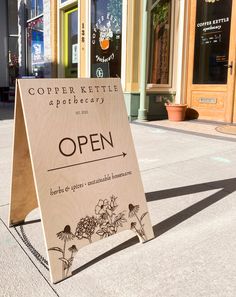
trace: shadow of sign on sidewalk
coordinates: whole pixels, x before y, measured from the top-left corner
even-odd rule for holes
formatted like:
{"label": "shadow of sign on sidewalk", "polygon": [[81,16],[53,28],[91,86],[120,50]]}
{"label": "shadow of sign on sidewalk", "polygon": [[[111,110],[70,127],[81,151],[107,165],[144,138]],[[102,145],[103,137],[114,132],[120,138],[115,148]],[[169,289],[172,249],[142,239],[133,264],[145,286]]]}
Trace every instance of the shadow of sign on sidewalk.
{"label": "shadow of sign on sidewalk", "polygon": [[[168,218],[159,223],[155,224],[153,227],[155,238],[160,236],[198,213],[203,210],[222,199],[225,198],[236,190],[236,178],[232,178],[230,179],[222,180],[206,183],[199,184],[176,188],[146,193],[146,198],[147,202],[171,198],[179,199],[177,198],[184,195],[193,194],[216,189],[219,189],[219,191],[200,201],[190,206]],[[91,265],[96,263],[103,259],[112,255],[113,254],[125,249],[138,242],[137,238],[133,237],[96,258],[92,260],[84,265],[73,271],[73,275],[87,268]]]}
{"label": "shadow of sign on sidewalk", "polygon": [[153,226],[155,237],[157,237],[163,234],[169,230],[200,212],[213,204],[226,197],[232,193],[236,190],[236,178],[231,178],[233,179],[229,179],[212,182],[194,185],[155,192],[146,193],[146,198],[148,202],[170,198],[175,198],[180,196],[202,192],[217,189],[219,189],[219,191],[196,203],[175,214],[172,216]]}
{"label": "shadow of sign on sidewalk", "polygon": [[[147,202],[173,198],[177,199],[181,196],[203,192],[211,190],[220,189],[217,192],[197,202],[181,211],[158,223],[153,226],[154,233],[156,238],[162,235],[173,228],[210,206],[224,198],[225,198],[236,190],[236,178],[227,179],[211,182],[204,183],[169,189],[158,191],[146,193]],[[108,257],[133,245],[138,242],[138,237],[133,237],[128,240],[115,247],[93,259],[87,263],[78,268],[72,271],[72,276],[84,270],[94,264]],[[22,241],[22,236],[20,236],[20,231],[26,237],[24,229],[22,227],[15,227],[19,237]],[[26,246],[33,246],[28,239],[28,243],[23,241]],[[35,256],[35,249],[30,248],[30,252]],[[30,224],[29,220],[26,224]]]}

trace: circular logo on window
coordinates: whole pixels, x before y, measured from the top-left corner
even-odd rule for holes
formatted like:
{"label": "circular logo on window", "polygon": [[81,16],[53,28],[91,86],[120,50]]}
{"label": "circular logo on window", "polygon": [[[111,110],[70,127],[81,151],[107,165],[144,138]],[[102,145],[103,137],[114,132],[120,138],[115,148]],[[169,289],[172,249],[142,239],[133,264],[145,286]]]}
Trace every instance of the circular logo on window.
{"label": "circular logo on window", "polygon": [[119,50],[121,40],[121,28],[120,19],[109,13],[105,15],[101,15],[97,20],[92,30],[91,42],[94,47],[97,54],[96,57],[96,61],[104,63],[105,62],[109,62],[110,60],[114,60],[116,52]]}
{"label": "circular logo on window", "polygon": [[102,68],[98,67],[100,68],[97,68],[96,73],[96,77],[99,78],[103,78],[103,72]]}
{"label": "circular logo on window", "polygon": [[109,49],[110,43],[110,41],[113,37],[113,32],[111,28],[111,23],[109,20],[106,24],[106,25],[100,27],[99,41],[101,49],[104,50],[105,50]]}

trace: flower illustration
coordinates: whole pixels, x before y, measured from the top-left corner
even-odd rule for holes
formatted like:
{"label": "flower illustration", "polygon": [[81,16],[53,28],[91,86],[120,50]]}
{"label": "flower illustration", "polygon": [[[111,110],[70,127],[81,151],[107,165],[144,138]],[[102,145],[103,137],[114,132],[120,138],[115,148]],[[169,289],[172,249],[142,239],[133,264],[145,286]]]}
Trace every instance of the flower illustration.
{"label": "flower illustration", "polygon": [[75,236],[74,235],[71,231],[71,229],[70,225],[66,225],[64,228],[64,230],[59,232],[56,234],[59,239],[64,241],[63,249],[59,247],[53,247],[48,250],[51,251],[56,251],[61,253],[62,255],[63,256],[58,259],[62,262],[62,278],[65,278],[67,275],[70,267],[72,266],[73,259],[72,255],[68,260],[66,257],[66,243],[71,240],[73,240]]}
{"label": "flower illustration", "polygon": [[108,207],[109,207],[109,203],[107,199],[103,200],[101,198],[98,202],[98,203],[95,208],[95,214],[99,215],[105,213]]}
{"label": "flower illustration", "polygon": [[58,259],[62,261],[64,266],[64,270],[66,271],[65,276],[66,277],[67,277],[69,270],[72,265],[74,258],[74,256],[78,251],[77,247],[74,245],[73,245],[67,250],[71,252],[71,254],[70,258],[67,259],[64,257]]}
{"label": "flower illustration", "polygon": [[93,242],[91,240],[91,236],[94,234],[96,226],[97,226],[97,219],[93,216],[91,217],[87,216],[84,218],[80,219],[79,223],[77,225],[76,232],[75,230],[75,235],[78,239],[82,239],[84,238],[89,240],[89,242]]}
{"label": "flower illustration", "polygon": [[116,233],[117,233],[118,228],[123,226],[123,224],[128,220],[126,220],[124,212],[121,212],[117,214],[116,215],[115,211],[118,206],[117,202],[116,201],[118,197],[112,195],[109,202],[107,199],[103,200],[100,199],[98,203],[95,208],[95,212],[98,216],[97,219],[99,228],[96,233],[98,235],[102,238],[108,237]]}
{"label": "flower illustration", "polygon": [[71,234],[71,229],[69,225],[66,225],[63,231],[61,231],[57,233],[57,237],[62,240],[67,241],[72,240],[74,238],[74,234],[72,232]]}
{"label": "flower illustration", "polygon": [[[79,240],[86,239],[91,243],[92,241],[92,236],[95,234],[100,237],[100,239],[110,236],[117,233],[119,228],[122,228],[127,221],[125,211],[115,212],[118,207],[117,200],[119,198],[113,195],[108,199],[100,199],[95,206],[94,213],[96,214],[92,216],[88,215],[79,219],[74,234],[71,230],[70,225],[66,225],[62,231],[55,233],[58,239],[64,242],[63,247],[55,247],[49,248],[49,251],[55,251],[61,253],[61,255],[58,259],[62,262],[62,279],[68,276],[70,270],[76,253],[79,251],[74,243],[68,248],[66,248],[67,242],[76,238]],[[129,204],[129,216],[137,216],[137,212],[139,211],[139,205]],[[132,222],[131,225],[140,236],[144,236],[144,233],[136,227],[137,222]]]}
{"label": "flower illustration", "polygon": [[[139,205],[128,204],[129,212],[129,216],[130,218],[135,217],[137,220],[137,222],[133,222],[131,222],[131,227],[130,225],[131,230],[134,230],[141,239],[142,241],[146,241],[147,240],[146,235],[144,229],[144,224],[142,222],[143,218],[147,215],[147,212],[143,213],[139,219],[138,215],[139,209]],[[138,222],[139,223],[139,227],[137,227],[137,223]]]}
{"label": "flower illustration", "polygon": [[139,210],[139,205],[137,205],[129,204],[128,208],[129,206],[129,216],[130,218],[136,215]]}
{"label": "flower illustration", "polygon": [[119,197],[115,197],[113,194],[111,197],[110,206],[110,208],[113,212],[118,206],[117,202],[116,204],[116,199]]}
{"label": "flower illustration", "polygon": [[137,223],[135,222],[131,222],[131,228],[130,226],[131,230],[134,229],[136,230],[136,227]]}
{"label": "flower illustration", "polygon": [[114,222],[117,227],[123,227],[123,224],[128,221],[126,220],[124,212],[119,213],[116,217],[115,215]]}
{"label": "flower illustration", "polygon": [[109,220],[109,215],[107,212],[102,214],[99,216],[99,223],[102,224],[106,224]]}
{"label": "flower illustration", "polygon": [[69,248],[67,249],[73,254],[77,253],[78,251],[77,247],[74,245],[73,245]]}

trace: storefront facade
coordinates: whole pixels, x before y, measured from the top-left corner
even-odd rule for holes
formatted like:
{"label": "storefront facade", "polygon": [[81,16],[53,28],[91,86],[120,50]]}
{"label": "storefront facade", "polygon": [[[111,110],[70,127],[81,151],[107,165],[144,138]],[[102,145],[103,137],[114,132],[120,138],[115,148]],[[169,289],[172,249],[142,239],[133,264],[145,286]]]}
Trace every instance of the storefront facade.
{"label": "storefront facade", "polygon": [[236,18],[236,0],[230,0],[202,1],[191,0],[188,7],[189,19],[189,37],[186,42],[189,44],[188,53],[188,72],[186,90],[187,103],[192,109],[196,111],[196,115],[203,119],[222,121],[231,123],[236,121],[235,74],[235,64],[236,32],[235,28]]}
{"label": "storefront facade", "polygon": [[[21,68],[25,74],[41,77],[120,77],[123,88],[129,119],[153,120],[166,118],[164,103],[168,100],[188,104],[192,111],[191,116],[212,120],[231,122],[235,119],[234,110],[234,98],[235,74],[234,69],[235,39],[232,25],[235,20],[235,0],[218,0],[214,1],[202,0],[180,1],[166,0],[88,0],[19,0],[20,3],[24,2],[27,13],[27,21],[25,28],[21,27],[21,41],[26,40],[26,44],[21,46]],[[219,22],[217,29],[221,25],[222,32],[215,33],[214,29],[209,28],[209,22]],[[222,2],[227,2],[223,9],[219,9]],[[213,40],[211,46],[206,42]]]}
{"label": "storefront facade", "polygon": [[122,77],[123,65],[125,64],[123,50],[125,46],[124,39],[126,30],[122,31],[124,24],[124,15],[123,17],[124,3],[127,8],[127,1],[117,0],[113,1],[109,0],[83,1],[70,1],[62,0],[58,2],[58,38],[59,49],[58,53],[59,63],[58,77]]}
{"label": "storefront facade", "polygon": [[17,2],[13,0],[1,0],[0,21],[1,30],[0,31],[0,54],[1,52],[0,59],[0,99],[3,101],[8,101],[11,97],[12,93],[11,90],[15,83],[15,79],[18,75],[18,30],[17,13],[18,9],[17,6]]}

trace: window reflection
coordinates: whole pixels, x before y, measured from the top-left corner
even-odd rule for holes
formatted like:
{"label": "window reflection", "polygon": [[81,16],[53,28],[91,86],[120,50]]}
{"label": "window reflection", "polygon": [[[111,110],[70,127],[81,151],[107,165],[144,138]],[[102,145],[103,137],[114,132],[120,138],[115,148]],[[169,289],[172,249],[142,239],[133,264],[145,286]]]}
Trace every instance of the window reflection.
{"label": "window reflection", "polygon": [[28,19],[35,18],[37,16],[38,16],[43,13],[43,0],[28,0],[27,4],[28,10]]}
{"label": "window reflection", "polygon": [[15,0],[11,0],[9,1],[8,2],[8,34],[9,32],[8,41],[8,59],[9,65],[8,63],[9,69],[8,67],[9,73],[9,85],[14,87],[15,83],[15,79],[18,75],[19,74],[18,53],[18,30],[17,3]]}
{"label": "window reflection", "polygon": [[36,4],[37,2],[37,15],[39,15],[43,13],[43,0],[37,0]]}
{"label": "window reflection", "polygon": [[149,66],[150,64],[149,75],[149,83],[154,84],[169,84],[169,72],[170,50],[170,39],[171,17],[171,0],[160,0],[157,4],[151,11],[151,20],[150,53],[150,61]]}
{"label": "window reflection", "polygon": [[28,0],[27,3],[28,14],[27,31],[27,61],[28,75],[33,75],[36,77],[43,77],[44,73],[44,50],[43,17],[42,18],[43,10],[43,0]]}
{"label": "window reflection", "polygon": [[219,1],[213,2],[203,2],[199,0],[197,2],[196,18],[195,37],[194,60],[193,84],[226,84],[227,80],[228,68],[226,67],[229,63],[228,58],[229,50],[230,28],[232,4],[232,0]]}
{"label": "window reflection", "polygon": [[122,0],[92,0],[91,3],[91,77],[121,77],[121,48],[122,26]]}
{"label": "window reflection", "polygon": [[43,17],[41,17],[33,21],[27,23],[27,29],[28,59],[28,70],[30,75],[33,75],[37,77],[43,77],[44,55],[44,48],[43,27]]}

